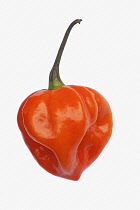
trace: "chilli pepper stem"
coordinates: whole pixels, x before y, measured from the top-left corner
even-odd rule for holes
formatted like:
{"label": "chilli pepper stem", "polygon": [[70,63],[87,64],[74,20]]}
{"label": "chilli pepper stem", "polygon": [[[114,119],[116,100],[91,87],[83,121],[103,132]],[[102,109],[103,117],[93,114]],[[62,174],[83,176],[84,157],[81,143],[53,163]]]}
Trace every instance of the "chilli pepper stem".
{"label": "chilli pepper stem", "polygon": [[82,20],[81,19],[77,19],[71,23],[68,28],[65,34],[59,49],[57,55],[53,66],[49,76],[49,85],[48,89],[50,90],[55,89],[59,87],[64,86],[64,84],[61,80],[59,73],[59,66],[62,54],[67,41],[69,35],[71,30],[75,24],[79,23],[79,25]]}

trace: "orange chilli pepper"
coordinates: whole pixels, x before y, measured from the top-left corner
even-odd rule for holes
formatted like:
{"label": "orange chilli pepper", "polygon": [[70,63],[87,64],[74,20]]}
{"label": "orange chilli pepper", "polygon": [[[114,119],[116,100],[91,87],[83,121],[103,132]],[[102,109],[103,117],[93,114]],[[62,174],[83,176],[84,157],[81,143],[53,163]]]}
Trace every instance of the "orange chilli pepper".
{"label": "orange chilli pepper", "polygon": [[52,69],[50,73],[49,82],[49,88],[40,90],[33,93],[26,98],[21,105],[18,112],[18,125],[27,146],[36,160],[45,170],[54,175],[72,180],[78,180],[83,172],[100,154],[110,138],[112,131],[112,113],[109,104],[103,96],[95,90],[88,87],[69,85],[64,85],[59,76],[59,65],[62,53],[64,49],[67,39],[72,28],[76,23],[80,23],[82,19],[77,19],[70,24],[65,34],[61,44]]}

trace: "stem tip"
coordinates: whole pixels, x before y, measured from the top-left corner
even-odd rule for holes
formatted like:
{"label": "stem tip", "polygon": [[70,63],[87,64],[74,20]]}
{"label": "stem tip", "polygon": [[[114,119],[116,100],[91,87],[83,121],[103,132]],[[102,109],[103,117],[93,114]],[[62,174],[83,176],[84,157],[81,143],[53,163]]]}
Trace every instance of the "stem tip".
{"label": "stem tip", "polygon": [[80,24],[82,20],[83,19],[79,19],[75,20],[75,22]]}

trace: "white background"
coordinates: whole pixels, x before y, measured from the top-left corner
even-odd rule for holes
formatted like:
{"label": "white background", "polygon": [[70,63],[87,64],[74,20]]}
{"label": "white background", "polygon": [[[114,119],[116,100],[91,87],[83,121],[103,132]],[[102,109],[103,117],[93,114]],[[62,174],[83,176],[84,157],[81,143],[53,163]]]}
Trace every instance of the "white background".
{"label": "white background", "polygon": [[[140,28],[140,5],[138,0],[120,0],[116,1],[108,0],[69,1],[59,0],[60,1],[53,0],[49,1],[45,0],[26,0],[22,1],[14,0],[0,0],[0,110],[0,209],[5,210],[119,210],[129,209],[138,210],[140,209],[140,138]],[[48,80],[49,72],[53,64],[57,51],[66,29],[71,22],[78,18],[83,18],[82,23],[75,26],[71,33],[63,55],[60,70],[61,77],[65,84],[71,84],[88,86],[97,90],[108,100],[112,109],[114,122],[113,134],[107,146],[99,157],[82,175],[79,181],[76,182],[56,177],[48,173],[39,166],[34,159],[23,142],[20,132],[17,126],[16,118],[18,109],[24,98],[34,91],[48,87]]]}

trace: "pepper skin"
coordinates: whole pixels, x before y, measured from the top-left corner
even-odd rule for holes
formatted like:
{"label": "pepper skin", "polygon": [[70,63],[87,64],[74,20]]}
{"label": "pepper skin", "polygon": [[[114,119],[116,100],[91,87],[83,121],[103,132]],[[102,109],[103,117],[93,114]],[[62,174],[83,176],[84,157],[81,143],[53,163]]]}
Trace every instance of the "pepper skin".
{"label": "pepper skin", "polygon": [[78,180],[83,172],[100,154],[110,138],[112,131],[112,113],[109,104],[103,96],[93,89],[87,87],[70,85],[64,85],[61,80],[59,74],[58,61],[59,56],[59,62],[61,57],[59,51],[62,54],[66,40],[71,29],[76,23],[80,23],[82,20],[75,20],[68,28],[61,45],[54,65],[50,74],[49,85],[49,89],[44,89],[34,92],[24,100],[19,109],[18,114],[18,125],[27,146],[36,160],[45,170],[54,175],[72,180]]}

